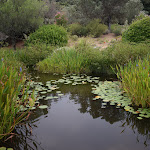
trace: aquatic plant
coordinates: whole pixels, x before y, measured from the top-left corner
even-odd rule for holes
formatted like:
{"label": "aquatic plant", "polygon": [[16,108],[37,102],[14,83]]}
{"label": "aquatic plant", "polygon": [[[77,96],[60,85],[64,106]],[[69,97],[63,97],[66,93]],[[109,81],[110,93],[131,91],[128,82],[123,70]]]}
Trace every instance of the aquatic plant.
{"label": "aquatic plant", "polygon": [[62,48],[64,49],[57,50],[48,58],[42,61],[37,64],[37,69],[42,72],[51,73],[81,73],[88,72],[88,60],[86,58],[86,54],[82,53],[84,52],[77,51],[73,48]]}
{"label": "aquatic plant", "polygon": [[146,58],[142,60],[140,59],[134,62],[130,61],[129,63],[122,67],[122,66],[117,67],[117,71],[118,71],[117,75],[120,80],[122,81],[122,85],[124,90],[132,100],[132,101],[135,105],[145,107],[149,107],[150,105],[150,74],[149,76],[150,70],[150,63],[148,58]]}
{"label": "aquatic plant", "polygon": [[[0,62],[0,117],[0,139],[4,138],[6,136],[10,135],[16,125],[20,122],[26,118],[28,111],[24,112],[26,106],[27,104],[32,107],[34,104],[34,96],[33,94],[29,95],[28,92],[29,88],[30,87],[25,85],[26,79],[21,67],[20,68],[20,72],[16,71],[17,70],[12,67],[8,67],[1,59]],[[22,110],[23,112],[19,112]]]}
{"label": "aquatic plant", "polygon": [[100,81],[99,83],[92,88],[92,93],[96,95],[93,99],[94,101],[97,100],[101,100],[102,102],[102,108],[106,108],[107,105],[113,105],[117,108],[123,107],[125,110],[133,114],[138,115],[137,118],[137,119],[150,118],[150,108],[140,108],[134,107],[134,105],[132,103],[132,98],[129,97],[127,93],[125,93],[121,87],[121,82],[117,81],[111,82],[113,81]]}

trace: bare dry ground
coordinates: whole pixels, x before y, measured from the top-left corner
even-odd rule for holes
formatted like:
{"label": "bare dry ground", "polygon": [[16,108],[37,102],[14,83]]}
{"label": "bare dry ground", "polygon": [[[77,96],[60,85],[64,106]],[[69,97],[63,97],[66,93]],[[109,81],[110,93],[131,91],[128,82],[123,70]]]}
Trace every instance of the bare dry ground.
{"label": "bare dry ground", "polygon": [[83,37],[79,38],[75,41],[71,39],[69,39],[68,46],[71,47],[78,43],[80,40],[85,40],[90,44],[96,48],[98,48],[103,49],[107,47],[112,43],[116,41],[117,41],[121,40],[121,36],[118,37],[117,35],[116,37],[114,33],[110,33],[108,34],[100,36],[102,37],[97,38],[87,37]]}

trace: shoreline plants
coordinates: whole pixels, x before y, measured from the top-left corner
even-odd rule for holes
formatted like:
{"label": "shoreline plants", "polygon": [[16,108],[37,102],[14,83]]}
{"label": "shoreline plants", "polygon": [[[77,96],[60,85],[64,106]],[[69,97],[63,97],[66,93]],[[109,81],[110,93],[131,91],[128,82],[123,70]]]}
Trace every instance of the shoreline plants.
{"label": "shoreline plants", "polygon": [[2,60],[0,62],[0,117],[0,139],[2,139],[10,135],[16,125],[22,121],[27,117],[28,111],[23,111],[29,109],[23,109],[22,111],[22,107],[26,107],[27,104],[32,107],[34,103],[34,95],[32,94],[30,95],[28,94],[29,86],[25,86],[26,78],[22,71],[22,69],[20,66],[20,72],[16,71],[12,66],[8,67],[5,63],[3,57]]}
{"label": "shoreline plants", "polygon": [[149,107],[150,107],[150,71],[150,57],[148,58],[140,59],[135,61],[135,62],[130,61],[129,63],[122,67],[122,66],[117,67],[117,76],[122,82],[123,89],[132,100],[132,103],[136,105],[136,106]]}

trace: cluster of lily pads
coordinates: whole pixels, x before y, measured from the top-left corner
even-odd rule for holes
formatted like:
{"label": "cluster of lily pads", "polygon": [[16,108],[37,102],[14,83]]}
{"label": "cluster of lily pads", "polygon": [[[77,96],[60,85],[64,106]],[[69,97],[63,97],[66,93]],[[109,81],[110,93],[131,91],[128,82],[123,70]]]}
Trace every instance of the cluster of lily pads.
{"label": "cluster of lily pads", "polygon": [[[61,79],[55,80],[47,81],[45,85],[41,82],[36,82],[32,81],[30,84],[32,90],[28,92],[31,93],[32,93],[34,88],[34,93],[37,98],[35,104],[36,105],[30,109],[36,109],[36,106],[37,108],[44,109],[49,107],[46,105],[40,105],[39,99],[40,100],[48,100],[60,98],[58,97],[64,95],[60,92],[62,91],[58,91],[59,87],[58,85],[61,84],[69,84],[73,86],[78,85],[88,84],[90,83],[92,87],[93,85],[92,92],[92,93],[96,95],[93,99],[93,101],[102,99],[102,108],[106,108],[107,104],[116,106],[116,108],[124,107],[125,111],[126,111],[130,112],[134,114],[138,114],[138,119],[149,118],[150,116],[150,109],[143,108],[138,108],[138,109],[132,106],[132,100],[128,97],[126,93],[124,93],[121,87],[121,82],[117,81],[100,81],[100,77],[94,77],[85,75],[65,74],[67,75],[63,75]],[[57,90],[56,92],[57,96],[51,96],[51,94],[48,94],[55,90]]]}
{"label": "cluster of lily pads", "polygon": [[[40,105],[39,99],[40,100],[47,100],[56,99],[60,97],[58,96],[63,96],[63,95],[60,90],[59,92],[58,89],[59,89],[58,84],[70,84],[74,86],[77,85],[85,84],[89,83],[93,84],[98,83],[100,78],[99,77],[95,77],[84,75],[77,75],[73,74],[73,75],[68,74],[66,75],[62,75],[64,76],[60,79],[56,80],[47,81],[45,85],[41,82],[37,82],[33,81],[29,83],[31,88],[31,90],[27,92],[32,95],[33,91],[36,98],[35,106],[29,109],[33,110],[37,107],[41,109],[45,109],[49,107],[46,105]],[[55,90],[57,90],[56,92],[57,96],[51,96],[51,92]],[[25,110],[31,106],[28,105],[27,104],[25,109],[23,105],[21,109],[21,111]]]}
{"label": "cluster of lily pads", "polygon": [[118,81],[100,81],[99,83],[92,88],[92,93],[96,95],[95,98],[92,99],[95,100],[101,99],[103,101],[102,106],[102,108],[106,108],[104,107],[109,103],[111,105],[115,105],[116,107],[117,108],[124,107],[125,111],[126,111],[130,112],[134,114],[138,114],[138,119],[143,119],[144,117],[146,118],[150,118],[150,109],[146,108],[139,108],[137,109],[132,106],[132,100],[125,94],[121,88],[121,83]]}

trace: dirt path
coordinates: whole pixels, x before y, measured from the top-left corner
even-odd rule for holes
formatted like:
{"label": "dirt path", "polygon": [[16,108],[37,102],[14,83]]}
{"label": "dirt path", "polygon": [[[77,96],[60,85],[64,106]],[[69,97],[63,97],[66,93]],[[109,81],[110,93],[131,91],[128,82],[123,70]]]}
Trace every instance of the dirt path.
{"label": "dirt path", "polygon": [[106,35],[103,35],[98,39],[102,40],[100,42],[96,41],[95,43],[96,47],[101,47],[102,49],[106,48],[112,43],[116,41],[121,40],[121,37],[114,36],[116,35],[114,33],[110,33]]}
{"label": "dirt path", "polygon": [[112,43],[116,41],[121,40],[121,37],[114,36],[116,35],[113,33],[108,33],[110,34],[102,35],[102,36],[98,38],[86,37],[78,38],[78,40],[76,41],[70,39],[68,45],[70,47],[74,46],[76,44],[81,40],[85,40],[89,43],[96,48],[98,48],[103,49],[107,47]]}

